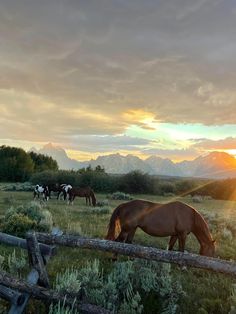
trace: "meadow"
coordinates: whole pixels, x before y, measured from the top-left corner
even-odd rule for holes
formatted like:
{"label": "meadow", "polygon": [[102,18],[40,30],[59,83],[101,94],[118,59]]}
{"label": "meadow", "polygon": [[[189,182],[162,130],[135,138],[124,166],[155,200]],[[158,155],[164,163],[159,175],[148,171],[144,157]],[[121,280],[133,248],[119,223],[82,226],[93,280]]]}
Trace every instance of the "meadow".
{"label": "meadow", "polygon": [[[171,265],[171,273],[175,279],[181,283],[184,293],[179,302],[178,313],[234,313],[231,307],[235,301],[232,293],[235,281],[232,277],[201,270],[188,268],[184,270],[177,266]],[[236,236],[236,202],[216,200],[205,198],[201,203],[195,203],[190,196],[184,197],[144,195],[131,195],[135,198],[144,199],[164,203],[177,199],[191,205],[202,213],[209,224],[214,239],[216,239],[216,255],[220,258],[230,260],[236,260],[236,241],[234,241]],[[51,212],[54,224],[66,233],[86,235],[95,238],[105,238],[108,223],[113,209],[124,201],[108,199],[108,210],[103,211],[95,210],[91,207],[86,207],[84,198],[76,198],[73,206],[69,206],[63,201],[57,201],[55,195],[50,201],[46,203],[45,208]],[[110,258],[111,254],[106,254],[96,251],[92,251],[81,249],[72,249],[59,247],[57,255],[52,258],[48,264],[47,267],[51,282],[55,281],[56,273],[65,271],[69,267],[81,268],[90,260],[98,259],[105,272],[110,272],[114,265]],[[6,211],[11,205],[15,206],[26,203],[32,200],[32,192],[12,192],[0,191],[0,224],[4,216]],[[168,242],[168,238],[157,238],[149,236],[138,230],[134,239],[134,243],[166,249]],[[143,313],[159,313],[155,307],[155,296],[152,295],[150,300],[145,301]],[[186,245],[186,251],[198,253],[199,245],[194,236],[189,236]],[[27,313],[43,313],[43,308],[40,302],[31,301]],[[7,256],[12,252],[12,248],[1,245],[1,255]],[[107,200],[107,194],[96,194],[98,201]],[[127,257],[119,257],[119,260],[126,261]]]}

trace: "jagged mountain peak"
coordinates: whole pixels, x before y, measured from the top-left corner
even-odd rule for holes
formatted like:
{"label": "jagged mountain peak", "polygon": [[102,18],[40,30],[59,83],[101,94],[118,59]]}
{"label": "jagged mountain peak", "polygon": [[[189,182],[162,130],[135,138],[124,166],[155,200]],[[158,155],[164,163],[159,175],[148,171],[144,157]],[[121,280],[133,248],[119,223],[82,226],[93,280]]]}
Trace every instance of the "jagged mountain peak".
{"label": "jagged mountain peak", "polygon": [[103,167],[107,173],[113,173],[120,174],[127,173],[134,170],[139,170],[146,173],[158,175],[192,177],[201,177],[220,178],[236,176],[236,159],[231,155],[225,152],[212,151],[208,154],[200,156],[190,161],[184,161],[176,163],[167,158],[161,158],[163,157],[153,155],[144,160],[135,155],[129,154],[125,156],[118,153],[114,153],[109,155],[99,156],[95,159],[91,159],[90,161],[82,162],[68,158],[66,151],[62,148],[51,143],[48,143],[36,152],[51,156],[58,161],[59,168],[64,169],[79,169],[83,167],[87,167],[89,164],[93,168],[99,165]]}

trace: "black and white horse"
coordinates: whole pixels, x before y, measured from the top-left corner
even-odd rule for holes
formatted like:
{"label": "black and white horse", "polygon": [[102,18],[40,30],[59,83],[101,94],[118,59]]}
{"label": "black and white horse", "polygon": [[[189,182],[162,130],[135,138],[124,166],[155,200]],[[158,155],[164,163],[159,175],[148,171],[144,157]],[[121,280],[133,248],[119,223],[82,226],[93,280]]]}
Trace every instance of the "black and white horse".
{"label": "black and white horse", "polygon": [[37,184],[34,189],[34,198],[35,200],[37,196],[39,199],[39,197],[41,193],[43,195],[43,199],[46,201],[50,200],[49,199],[49,190],[48,186],[44,185],[41,185]]}
{"label": "black and white horse", "polygon": [[49,198],[51,198],[51,192],[57,192],[57,199],[60,200],[63,195],[63,199],[66,200],[68,198],[68,194],[71,188],[73,187],[69,184],[63,184],[55,183],[57,184],[52,184],[48,185],[49,191]]}
{"label": "black and white horse", "polygon": [[59,199],[61,194],[63,194],[63,198],[65,201],[68,197],[69,200],[69,193],[72,188],[73,187],[69,184],[61,184],[60,187],[61,187],[61,191],[58,195],[58,199]]}

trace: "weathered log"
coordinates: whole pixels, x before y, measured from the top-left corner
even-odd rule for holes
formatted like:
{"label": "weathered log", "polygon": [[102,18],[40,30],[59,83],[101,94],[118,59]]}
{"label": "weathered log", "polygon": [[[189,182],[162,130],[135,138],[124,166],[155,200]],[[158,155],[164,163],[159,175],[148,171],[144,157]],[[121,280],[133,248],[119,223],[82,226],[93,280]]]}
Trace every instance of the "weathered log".
{"label": "weathered log", "polygon": [[39,281],[38,279],[39,285],[40,285],[44,287],[49,288],[49,280],[48,276],[42,256],[39,248],[39,244],[36,237],[35,232],[29,232],[31,233],[27,233],[26,238],[27,243],[29,260],[30,266],[31,266],[37,270],[39,274]]}
{"label": "weathered log", "polygon": [[168,263],[174,263],[183,266],[187,266],[209,270],[219,273],[230,274],[228,275],[236,276],[236,263],[234,262],[223,260],[217,258],[213,258],[202,256],[196,254],[184,253],[180,252],[163,250],[151,247],[146,247],[139,245],[128,244],[105,240],[95,239],[84,237],[74,236],[70,235],[54,236],[49,234],[41,233],[35,233],[39,241],[44,243],[61,245],[71,247],[76,247],[88,249],[93,249],[108,252],[117,253],[123,255],[139,258],[146,259]]}
{"label": "weathered log", "polygon": [[93,305],[89,304],[82,304],[77,298],[78,295],[66,294],[59,293],[55,291],[46,289],[46,288],[38,286],[39,285],[29,284],[26,280],[18,279],[5,272],[0,272],[0,283],[13,289],[16,289],[22,292],[29,294],[33,297],[37,299],[45,301],[49,301],[52,303],[56,303],[60,302],[70,307],[77,308],[80,312],[86,314],[90,313],[91,314],[111,314],[110,312],[98,306]]}
{"label": "weathered log", "polygon": [[[26,240],[21,238],[4,233],[1,233],[0,231],[0,243],[2,243],[13,246],[19,247],[24,249],[28,249],[27,248]],[[52,256],[56,254],[56,247],[54,247],[43,244],[40,243],[39,245],[41,254],[44,255]]]}
{"label": "weathered log", "polygon": [[3,285],[0,285],[0,298],[2,298],[10,302],[15,305],[22,305],[25,299],[23,294],[22,294],[17,291],[11,289]]}
{"label": "weathered log", "polygon": [[[26,307],[29,299],[30,298],[30,294],[26,292],[24,293],[22,293],[23,299],[24,297],[24,302],[21,304],[12,304],[10,309],[8,313],[9,314],[19,314],[24,313]],[[27,283],[30,284],[37,284],[39,277],[39,275],[37,271],[38,270],[32,269],[28,275],[27,278]]]}

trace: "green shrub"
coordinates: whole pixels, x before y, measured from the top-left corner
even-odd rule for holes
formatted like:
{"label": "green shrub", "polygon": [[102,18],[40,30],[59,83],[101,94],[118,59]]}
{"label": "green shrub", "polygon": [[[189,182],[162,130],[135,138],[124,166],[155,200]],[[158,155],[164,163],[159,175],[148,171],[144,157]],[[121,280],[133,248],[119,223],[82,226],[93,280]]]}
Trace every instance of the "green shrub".
{"label": "green shrub", "polygon": [[65,304],[61,304],[61,302],[57,302],[59,303],[55,305],[56,304],[51,304],[49,310],[49,314],[78,314],[79,312],[77,310],[73,309],[73,305],[72,308],[67,307]]}
{"label": "green shrub", "polygon": [[6,183],[8,184],[2,183],[0,185],[0,190],[3,191],[33,191],[33,186],[30,182],[26,182],[22,183],[21,182],[17,183]]}
{"label": "green shrub", "polygon": [[96,206],[100,207],[109,206],[109,200],[107,199],[105,199],[101,201],[97,201]]}
{"label": "green shrub", "polygon": [[12,274],[13,275],[18,275],[18,277],[21,277],[22,275],[27,269],[28,268],[27,255],[25,251],[21,249],[16,252],[15,248],[8,256],[4,256],[0,255],[0,270],[2,271],[6,271]]}
{"label": "green shrub", "polygon": [[99,305],[109,310],[113,313],[130,313],[134,314],[142,313],[144,307],[141,302],[152,292],[157,300],[158,299],[162,313],[166,313],[174,314],[177,310],[179,297],[183,294],[181,286],[172,278],[170,265],[167,264],[163,265],[159,263],[137,260],[133,261],[121,262],[115,264],[111,272],[105,276],[99,263],[96,259],[93,263],[88,263],[84,268],[77,270],[68,270],[63,274],[58,274],[56,282],[56,289],[59,291],[76,292],[81,292],[85,297],[86,302]]}
{"label": "green shrub", "polygon": [[32,201],[25,206],[21,206],[17,207],[16,212],[17,210],[17,212],[29,217],[30,219],[34,221],[38,224],[44,217],[42,210],[42,206],[38,202],[34,201]]}
{"label": "green shrub", "polygon": [[51,230],[53,223],[51,214],[48,210],[43,210],[41,205],[36,202],[31,202],[28,204],[23,206],[23,205],[16,207],[11,207],[6,213],[3,221],[2,228],[3,232],[18,236],[23,237],[25,236],[26,232],[30,230],[43,231],[47,232]]}
{"label": "green shrub", "polygon": [[145,173],[141,173],[143,172],[136,170],[128,173],[120,177],[119,181],[120,185],[119,183],[120,188],[119,189],[128,193],[143,193],[141,194],[148,193],[152,193],[154,188],[154,178],[149,175]]}
{"label": "green shrub", "polygon": [[24,254],[21,249],[21,254],[18,254],[16,257],[16,251],[14,250],[8,257],[8,268],[10,273],[14,275],[16,274],[20,277],[25,267],[28,265],[27,260],[25,254]]}
{"label": "green shrub", "polygon": [[175,185],[173,183],[169,182],[163,182],[165,183],[160,183],[159,186],[159,194],[165,196],[163,195],[167,195],[171,193],[172,196],[175,192]]}
{"label": "green shrub", "polygon": [[74,269],[66,270],[64,274],[57,274],[55,288],[58,291],[65,293],[78,293],[81,289],[81,283],[78,277],[79,277],[79,273],[78,270]]}
{"label": "green shrub", "polygon": [[8,219],[4,221],[3,226],[3,232],[11,234],[16,236],[23,237],[25,236],[26,232],[32,229],[35,229],[36,225],[36,222],[32,220],[28,217],[22,214],[13,213]]}
{"label": "green shrub", "polygon": [[129,195],[131,194],[128,194],[121,192],[118,191],[114,193],[109,197],[113,200],[130,200],[134,199]]}
{"label": "green shrub", "polygon": [[231,298],[230,296],[231,304],[231,308],[229,314],[236,314],[236,286],[235,283],[232,287]]}

